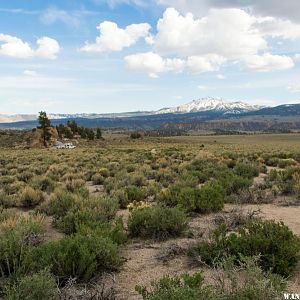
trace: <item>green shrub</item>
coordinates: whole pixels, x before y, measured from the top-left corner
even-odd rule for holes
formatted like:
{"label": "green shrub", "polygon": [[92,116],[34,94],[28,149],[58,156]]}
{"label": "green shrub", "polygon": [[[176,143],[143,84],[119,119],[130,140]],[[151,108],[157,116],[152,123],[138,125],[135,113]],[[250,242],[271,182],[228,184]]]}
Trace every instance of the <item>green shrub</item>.
{"label": "green shrub", "polygon": [[135,171],[136,170],[136,166],[132,164],[126,166],[126,171],[129,173],[131,173]]}
{"label": "green shrub", "polygon": [[124,244],[127,240],[127,235],[125,231],[123,220],[120,216],[113,222],[107,223],[109,222],[98,223],[94,226],[92,227],[85,224],[81,225],[78,229],[78,233],[82,235],[91,235],[91,234],[95,235],[99,237],[109,238],[114,243],[119,245]]}
{"label": "green shrub", "polygon": [[192,212],[197,210],[196,201],[196,194],[198,194],[198,190],[197,192],[196,189],[189,187],[185,187],[181,189],[180,190],[177,195],[177,203],[188,212]]}
{"label": "green shrub", "polygon": [[196,171],[188,171],[190,172],[185,171],[180,177],[179,181],[179,185],[190,187],[194,187],[194,188],[198,185],[199,181],[199,173]]}
{"label": "green shrub", "polygon": [[9,184],[14,183],[16,180],[17,179],[13,176],[1,176],[0,179],[1,186],[2,184],[3,186]]}
{"label": "green shrub", "polygon": [[106,271],[115,271],[119,266],[121,261],[118,252],[118,247],[108,238],[104,238],[95,234],[91,231],[88,235],[77,234],[58,241],[48,242],[36,249],[36,256],[38,265],[48,267],[50,267],[52,273],[60,278],[60,283],[64,283],[70,278],[76,278],[80,281],[84,281],[86,282],[96,275]]}
{"label": "green shrub", "polygon": [[9,195],[15,195],[21,191],[24,188],[25,184],[25,183],[20,181],[16,181],[10,184],[4,185],[4,189],[5,193],[7,193]]}
{"label": "green shrub", "polygon": [[210,300],[214,299],[210,288],[204,286],[204,278],[201,273],[197,273],[193,276],[186,274],[179,276],[172,277],[168,276],[165,276],[157,282],[152,284],[152,290],[148,291],[145,287],[136,286],[136,291],[142,296],[144,300],[202,300],[206,299]]}
{"label": "green shrub", "polygon": [[275,157],[269,156],[264,156],[265,162],[267,166],[271,166],[276,167],[278,165],[279,159]]}
{"label": "green shrub", "polygon": [[295,160],[291,159],[280,159],[278,163],[278,167],[280,168],[284,168],[296,165],[298,163]]}
{"label": "green shrub", "polygon": [[5,192],[4,191],[0,191],[0,207],[8,208],[16,206],[17,201],[15,196],[13,195],[9,195]]}
{"label": "green shrub", "polygon": [[73,193],[78,191],[84,187],[85,185],[85,181],[82,179],[74,179],[70,180],[67,180],[66,183],[66,187],[67,191],[71,192]]}
{"label": "green shrub", "polygon": [[109,177],[109,170],[106,168],[101,168],[98,170],[98,174],[104,177],[105,178]]}
{"label": "green shrub", "polygon": [[37,176],[33,178],[32,179],[30,182],[31,186],[36,189],[40,190],[44,192],[50,193],[53,192],[54,189],[56,184],[55,183],[53,180],[46,176]]}
{"label": "green shrub", "polygon": [[4,300],[54,300],[59,299],[57,292],[55,280],[53,276],[46,270],[32,275],[28,275],[20,278],[17,282],[8,288]]}
{"label": "green shrub", "polygon": [[187,227],[187,220],[184,212],[177,208],[168,208],[159,206],[153,207],[133,210],[128,222],[128,228],[131,236],[145,238],[166,239],[170,237],[175,237],[180,235]]}
{"label": "green shrub", "polygon": [[128,198],[128,195],[125,189],[118,189],[116,190],[115,190],[112,196],[116,199],[118,200],[119,206],[122,209],[126,209],[128,205],[130,202]]}
{"label": "green shrub", "polygon": [[131,202],[135,200],[136,201],[140,201],[144,199],[145,195],[145,190],[144,192],[143,188],[133,185],[131,185],[125,188],[127,195],[129,201]]}
{"label": "green shrub", "polygon": [[138,139],[142,138],[142,137],[141,133],[138,132],[134,132],[130,134],[130,138],[133,139]]}
{"label": "green shrub", "polygon": [[22,191],[20,195],[20,200],[19,198],[20,204],[24,207],[33,207],[40,204],[40,203],[44,201],[44,198],[42,192],[36,190],[28,186],[26,186]]}
{"label": "green shrub", "polygon": [[167,189],[162,190],[158,195],[158,201],[169,207],[179,206],[188,212],[192,212],[205,213],[214,212],[222,210],[224,203],[224,197],[225,197],[223,189],[219,184],[213,183],[203,185],[200,189],[189,187],[182,187],[179,185],[175,185]]}
{"label": "green shrub", "polygon": [[204,213],[215,212],[222,210],[224,205],[224,198],[225,196],[223,188],[220,185],[213,183],[202,186],[199,190],[195,190],[195,211],[200,213]]}
{"label": "green shrub", "polygon": [[243,258],[238,269],[232,264],[231,258],[215,266],[217,272],[216,279],[213,285],[205,285],[203,276],[200,272],[193,275],[185,274],[173,277],[165,276],[157,282],[152,283],[150,290],[144,287],[136,286],[136,291],[142,296],[144,300],[231,300],[252,300],[271,299],[278,300],[282,299],[282,295],[286,288],[286,281],[279,276],[273,274],[265,273],[259,268],[255,259],[251,258]]}
{"label": "green shrub", "polygon": [[92,181],[94,185],[102,185],[104,183],[105,179],[101,174],[94,174],[91,178]]}
{"label": "green shrub", "polygon": [[56,190],[52,196],[51,197],[49,202],[46,206],[42,207],[41,208],[42,211],[49,215],[53,215],[55,219],[58,219],[66,215],[69,210],[75,205],[76,197],[77,196],[73,194],[62,190]]}
{"label": "green shrub", "polygon": [[158,192],[156,197],[158,201],[159,202],[169,207],[174,207],[178,205],[178,194],[180,193],[181,187],[177,185],[176,185],[171,186],[171,187],[163,189],[162,190]]}
{"label": "green shrub", "polygon": [[225,190],[226,195],[237,194],[242,190],[244,190],[250,187],[252,183],[251,179],[231,174],[220,174],[219,178],[218,179],[219,184],[221,184]]}
{"label": "green shrub", "polygon": [[[48,213],[54,216],[54,222],[55,226],[67,234],[71,234],[77,232],[77,229],[82,225],[93,227],[98,226],[98,223],[108,222],[114,218],[119,206],[116,199],[104,198],[83,198],[78,196],[74,197],[66,193],[67,194],[60,194],[60,197],[56,197],[50,201],[49,206]],[[65,202],[59,202],[59,198],[60,199]]]}
{"label": "green shrub", "polygon": [[31,172],[29,171],[25,171],[17,175],[18,180],[21,181],[25,182],[26,183],[32,178],[34,174]]}
{"label": "green shrub", "polygon": [[0,225],[0,276],[16,276],[26,274],[31,270],[34,259],[32,255],[32,247],[37,245],[41,240],[41,236],[45,230],[45,226],[43,220],[40,216],[33,216],[28,218],[13,215],[7,217]]}
{"label": "green shrub", "polygon": [[239,176],[241,176],[250,179],[259,175],[259,165],[254,164],[249,162],[248,163],[242,162],[238,162],[234,168],[234,172]]}
{"label": "green shrub", "polygon": [[133,174],[130,176],[130,180],[129,180],[131,185],[134,186],[142,187],[142,186],[146,185],[146,179],[144,175],[140,174]]}
{"label": "green shrub", "polygon": [[260,264],[265,271],[270,271],[285,276],[289,276],[295,267],[299,259],[298,254],[300,247],[300,240],[289,228],[282,223],[276,223],[273,221],[254,221],[242,226],[238,229],[238,233],[226,234],[226,227],[221,225],[213,234],[213,240],[210,242],[204,242],[200,243],[191,249],[190,255],[200,255],[202,260],[208,264],[212,264],[216,261],[221,259],[228,255],[236,257],[237,260],[239,255],[248,256],[261,256]]}

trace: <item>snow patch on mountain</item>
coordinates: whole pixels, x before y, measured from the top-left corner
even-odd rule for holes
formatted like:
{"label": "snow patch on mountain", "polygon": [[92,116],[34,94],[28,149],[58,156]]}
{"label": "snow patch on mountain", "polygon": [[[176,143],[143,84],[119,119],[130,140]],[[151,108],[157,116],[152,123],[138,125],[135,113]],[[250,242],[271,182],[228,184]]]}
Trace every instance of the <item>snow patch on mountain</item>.
{"label": "snow patch on mountain", "polygon": [[183,105],[175,107],[167,108],[162,109],[156,112],[156,114],[177,113],[186,113],[197,112],[212,111],[221,112],[225,114],[239,114],[245,112],[255,111],[261,109],[262,106],[255,105],[251,105],[241,101],[237,101],[233,102],[225,100],[222,98],[218,98],[208,97],[206,98],[202,98],[198,100],[193,100],[193,101]]}

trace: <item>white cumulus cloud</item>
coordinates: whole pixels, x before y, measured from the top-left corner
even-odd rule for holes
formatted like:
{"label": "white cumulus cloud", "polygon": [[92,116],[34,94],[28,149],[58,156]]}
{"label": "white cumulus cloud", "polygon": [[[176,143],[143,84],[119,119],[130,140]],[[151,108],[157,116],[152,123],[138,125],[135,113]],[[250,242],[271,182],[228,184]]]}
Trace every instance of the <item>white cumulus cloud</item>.
{"label": "white cumulus cloud", "polygon": [[132,69],[144,70],[148,73],[156,74],[174,70],[171,68],[167,68],[165,63],[169,60],[173,61],[177,59],[181,60],[180,70],[184,69],[192,73],[215,72],[219,70],[226,62],[235,64],[239,63],[249,71],[260,72],[268,72],[278,70],[285,70],[294,67],[294,63],[291,57],[284,55],[277,55],[274,53],[269,53],[271,50],[268,44],[269,38],[277,38],[283,40],[291,40],[300,39],[300,25],[289,20],[277,19],[273,17],[258,17],[244,10],[236,8],[217,8],[209,9],[205,16],[198,18],[191,13],[181,14],[174,8],[167,8],[157,24],[157,33],[154,35],[148,35],[146,41],[153,50],[144,54],[140,53],[129,57],[134,58],[134,65],[128,63],[128,57],[126,60],[127,65]]}
{"label": "white cumulus cloud", "polygon": [[5,56],[20,58],[28,58],[34,56],[34,52],[31,48],[29,44],[16,37],[8,35],[2,34],[0,34],[0,55]]}
{"label": "white cumulus cloud", "polygon": [[284,70],[289,69],[294,67],[294,63],[292,59],[290,57],[282,55],[273,55],[269,53],[267,53],[263,55],[257,55],[249,56],[244,59],[245,67],[250,70],[252,71],[265,72],[277,70]]}
{"label": "white cumulus cloud", "polygon": [[236,9],[216,9],[210,10],[207,16],[203,18],[197,19],[190,12],[183,17],[175,8],[168,8],[165,12],[163,16],[158,22],[157,28],[158,32],[154,39],[155,48],[159,53],[170,54],[186,55],[190,56],[194,55],[215,54],[228,57],[235,57],[243,55],[256,54],[259,50],[267,49],[267,42],[257,30],[253,30],[253,25],[256,19],[242,10]]}
{"label": "white cumulus cloud", "polygon": [[226,62],[226,58],[223,57],[215,54],[209,54],[211,55],[201,56],[194,56],[188,57],[187,61],[187,65],[190,71],[194,73],[199,73],[216,71],[219,70],[220,66],[224,63]]}
{"label": "white cumulus cloud", "polygon": [[54,59],[56,58],[58,53],[59,53],[60,49],[59,43],[55,40],[51,38],[47,37],[43,37],[37,40],[38,47],[36,51],[35,52],[36,56],[43,58]]}
{"label": "white cumulus cloud", "polygon": [[130,55],[125,57],[125,62],[128,68],[135,71],[140,71],[148,73],[150,77],[154,78],[158,77],[158,74],[161,73],[170,72],[168,71],[180,72],[184,69],[185,65],[185,61],[180,59],[169,59],[171,58],[164,59],[159,55],[155,53],[151,52],[141,53]]}
{"label": "white cumulus cloud", "polygon": [[47,37],[43,37],[37,40],[37,48],[35,49],[32,48],[29,43],[23,41],[20,38],[4,34],[0,34],[0,56],[5,56],[17,58],[24,58],[39,57],[43,58],[52,59],[56,58],[57,54],[59,53],[60,49],[59,43],[55,40],[51,38]]}
{"label": "white cumulus cloud", "polygon": [[102,23],[96,28],[100,30],[100,36],[96,38],[95,43],[88,43],[83,47],[80,50],[84,52],[91,53],[100,53],[116,51],[120,51],[125,48],[133,45],[137,43],[140,38],[145,38],[149,35],[149,31],[151,27],[148,23],[134,24],[128,26],[124,29],[118,27],[117,23],[106,21]]}

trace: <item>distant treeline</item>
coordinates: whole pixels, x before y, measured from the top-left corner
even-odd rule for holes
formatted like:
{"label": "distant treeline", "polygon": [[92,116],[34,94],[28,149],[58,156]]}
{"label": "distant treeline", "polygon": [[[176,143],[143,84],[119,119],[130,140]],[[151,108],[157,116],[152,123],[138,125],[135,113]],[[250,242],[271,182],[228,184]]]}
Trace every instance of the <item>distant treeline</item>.
{"label": "distant treeline", "polygon": [[179,136],[183,136],[187,135],[187,131],[183,130],[175,129],[162,129],[158,130],[142,130],[136,131],[131,133],[130,136],[133,139],[137,139],[145,136],[146,137],[160,137]]}
{"label": "distant treeline", "polygon": [[68,121],[66,125],[62,124],[57,125],[56,127],[57,133],[58,131],[59,138],[64,138],[71,139],[75,137],[79,137],[83,139],[93,140],[96,139],[102,139],[102,132],[100,128],[93,129],[93,128],[84,127],[80,126],[74,121]]}

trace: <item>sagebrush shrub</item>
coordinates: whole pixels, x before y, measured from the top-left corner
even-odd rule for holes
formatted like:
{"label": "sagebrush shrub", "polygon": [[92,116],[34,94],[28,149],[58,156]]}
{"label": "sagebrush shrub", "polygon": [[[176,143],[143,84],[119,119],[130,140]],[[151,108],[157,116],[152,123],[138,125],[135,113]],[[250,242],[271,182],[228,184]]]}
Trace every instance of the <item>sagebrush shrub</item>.
{"label": "sagebrush shrub", "polygon": [[216,279],[212,285],[208,285],[204,284],[204,277],[200,272],[193,275],[185,274],[173,277],[165,276],[156,282],[152,283],[150,289],[140,286],[136,286],[136,291],[142,296],[144,300],[250,300],[272,299],[277,300],[282,299],[282,295],[286,287],[286,281],[279,276],[273,274],[265,273],[258,266],[255,259],[251,258],[242,258],[239,268],[234,267],[230,258],[215,266],[217,272]]}
{"label": "sagebrush shrub", "polygon": [[16,206],[17,200],[15,196],[13,195],[8,195],[5,191],[1,191],[0,189],[0,207],[7,208],[13,207]]}
{"label": "sagebrush shrub", "polygon": [[201,259],[208,264],[212,264],[221,259],[227,256],[234,256],[237,260],[239,255],[248,256],[260,256],[260,266],[266,271],[270,271],[285,276],[289,276],[296,266],[299,259],[298,253],[300,249],[300,239],[285,225],[281,222],[277,223],[273,221],[252,221],[238,228],[238,232],[227,234],[226,227],[222,225],[214,231],[212,241],[208,242],[200,242],[190,250],[189,254],[196,257],[200,255]]}
{"label": "sagebrush shrub", "polygon": [[105,179],[101,174],[94,174],[91,178],[92,181],[94,185],[102,185],[104,183]]}
{"label": "sagebrush shrub", "polygon": [[31,207],[36,206],[43,202],[44,200],[44,198],[42,192],[39,191],[32,188],[28,186],[26,186],[22,191],[19,198],[20,204],[24,207]]}
{"label": "sagebrush shrub", "polygon": [[77,196],[71,193],[67,192],[63,190],[56,190],[52,195],[48,204],[40,209],[47,214],[50,215],[54,216],[55,219],[58,219],[66,215],[67,213],[75,204]]}
{"label": "sagebrush shrub", "polygon": [[128,228],[131,236],[145,238],[166,239],[170,237],[175,237],[180,235],[187,227],[187,220],[185,215],[183,211],[177,208],[170,208],[158,206],[154,207],[149,207],[144,209],[138,210],[133,210],[129,219],[128,224]]}
{"label": "sagebrush shrub", "polygon": [[0,276],[16,276],[26,274],[31,270],[34,259],[32,252],[32,247],[38,245],[41,241],[41,237],[45,230],[45,225],[42,216],[36,216],[24,217],[16,215],[12,215],[5,218],[0,225]]}
{"label": "sagebrush shrub", "polygon": [[173,207],[178,206],[187,211],[188,212],[192,212],[205,213],[214,212],[222,210],[224,203],[225,194],[222,186],[216,183],[209,183],[204,185],[200,188],[195,188],[178,185],[175,185],[167,189],[162,190],[157,197],[158,201],[169,207]]}
{"label": "sagebrush shrub", "polygon": [[239,176],[241,176],[250,179],[259,175],[259,171],[260,171],[259,165],[248,162],[238,162],[234,168],[234,172]]}
{"label": "sagebrush shrub", "polygon": [[152,288],[150,291],[146,288],[141,286],[136,286],[136,291],[142,296],[144,300],[180,300],[202,300],[206,299],[210,300],[214,299],[212,293],[210,289],[204,286],[204,278],[201,273],[197,273],[193,276],[186,274],[179,276],[171,277],[167,275],[162,278],[157,282],[152,284]]}
{"label": "sagebrush shrub", "polygon": [[118,252],[118,247],[110,239],[99,236],[90,231],[88,235],[77,234],[63,239],[59,241],[47,242],[36,249],[36,257],[40,266],[50,267],[50,269],[53,274],[61,279],[61,283],[65,282],[69,278],[76,278],[81,281],[87,281],[97,274],[107,271],[115,271],[120,265],[121,261]]}
{"label": "sagebrush shrub", "polygon": [[16,181],[10,184],[4,185],[4,189],[5,193],[7,193],[9,195],[15,195],[23,189],[25,185],[25,183],[20,181]]}
{"label": "sagebrush shrub", "polygon": [[44,192],[50,193],[53,192],[54,189],[56,184],[53,180],[46,176],[37,176],[31,179],[30,184],[33,188],[40,190]]}
{"label": "sagebrush shrub", "polygon": [[225,195],[223,189],[219,184],[211,183],[212,184],[207,184],[203,186],[198,190],[195,191],[195,211],[200,213],[204,213],[215,212],[222,210],[224,205],[224,199]]}
{"label": "sagebrush shrub", "polygon": [[75,233],[80,225],[85,225],[93,227],[100,223],[111,221],[115,216],[119,205],[117,199],[92,197],[86,198],[60,191],[53,196],[49,202],[48,207],[44,208],[45,212],[54,217],[54,222],[55,226],[67,234]]}
{"label": "sagebrush shrub", "polygon": [[51,273],[47,270],[44,270],[34,274],[21,277],[13,284],[7,288],[6,288],[4,300],[57,300],[59,299],[56,286],[55,279]]}
{"label": "sagebrush shrub", "polygon": [[128,199],[130,202],[135,201],[133,200],[139,201],[143,200],[145,196],[145,192],[143,188],[134,185],[130,185],[125,188],[127,195]]}
{"label": "sagebrush shrub", "polygon": [[82,179],[73,179],[71,180],[67,180],[66,183],[66,187],[67,191],[74,193],[74,192],[78,191],[85,186],[85,181]]}
{"label": "sagebrush shrub", "polygon": [[114,191],[112,196],[116,199],[118,200],[119,206],[122,209],[126,209],[128,204],[130,203],[129,198],[128,200],[128,195],[125,189],[118,189]]}
{"label": "sagebrush shrub", "polygon": [[110,173],[109,175],[109,169],[107,168],[101,168],[98,170],[98,174],[104,177],[105,178],[109,177]]}

